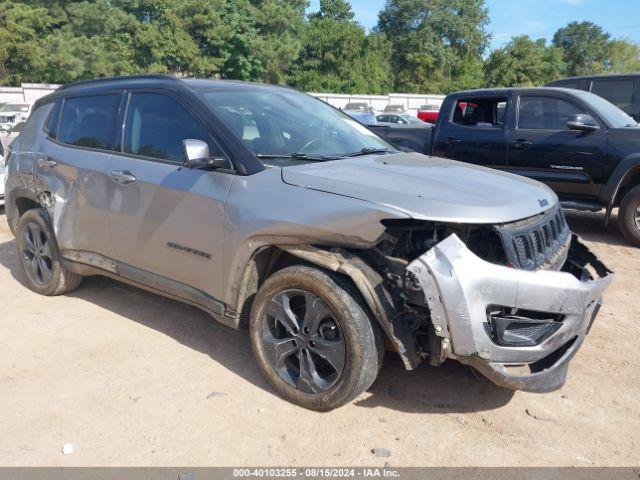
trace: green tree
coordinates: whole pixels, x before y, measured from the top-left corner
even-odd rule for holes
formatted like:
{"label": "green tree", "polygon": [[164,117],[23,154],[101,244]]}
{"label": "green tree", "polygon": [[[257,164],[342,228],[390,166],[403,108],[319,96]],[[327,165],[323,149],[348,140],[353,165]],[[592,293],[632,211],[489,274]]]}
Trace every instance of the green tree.
{"label": "green tree", "polygon": [[485,62],[485,69],[486,85],[498,87],[515,86],[528,86],[543,85],[562,76],[564,67],[562,59],[562,51],[556,47],[546,45],[546,41],[542,39],[534,41],[530,37],[523,35],[514,38],[505,46],[492,52]]}
{"label": "green tree", "polygon": [[346,93],[387,93],[391,86],[391,79],[389,59],[390,55],[390,48],[384,35],[367,36],[363,27],[351,20],[350,5],[343,0],[321,0],[319,12],[311,14],[306,28],[303,33],[300,57],[293,68],[291,83],[299,89],[311,91],[322,91]]}
{"label": "green tree", "polygon": [[46,63],[46,58],[43,46],[42,39],[50,25],[50,21],[45,8],[10,2],[0,3],[0,83],[8,85],[18,85],[22,82],[36,82],[41,81]]}
{"label": "green tree", "polygon": [[255,53],[260,60],[262,67],[261,79],[268,83],[279,84],[287,82],[293,64],[299,57],[302,47],[302,36],[305,25],[305,9],[307,5],[306,0],[261,0],[256,4],[254,13],[257,31],[256,45],[257,49]]}
{"label": "green tree", "polygon": [[553,44],[563,50],[563,59],[566,65],[567,74],[571,76],[602,73],[606,68],[610,52],[610,34],[594,23],[586,22],[571,22],[565,27],[558,30],[553,36]]}
{"label": "green tree", "polygon": [[623,73],[636,72],[640,71],[640,46],[636,43],[622,39],[611,41],[609,58],[607,64],[607,71],[614,73]]}
{"label": "green tree", "polygon": [[421,91],[438,91],[445,92],[459,84],[466,85],[476,85],[482,82],[481,57],[488,44],[489,35],[486,30],[489,20],[488,13],[483,0],[388,0],[379,15],[377,31],[385,33],[393,45],[392,64],[397,75],[395,85],[396,90]]}

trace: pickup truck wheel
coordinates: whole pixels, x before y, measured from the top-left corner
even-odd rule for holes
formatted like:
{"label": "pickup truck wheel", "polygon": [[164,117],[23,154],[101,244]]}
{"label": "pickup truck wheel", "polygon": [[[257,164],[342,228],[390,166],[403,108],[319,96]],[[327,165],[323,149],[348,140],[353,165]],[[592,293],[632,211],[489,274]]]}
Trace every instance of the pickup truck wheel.
{"label": "pickup truck wheel", "polygon": [[640,184],[627,192],[622,201],[619,208],[618,219],[620,228],[626,239],[635,245],[640,247]]}
{"label": "pickup truck wheel", "polygon": [[16,244],[21,261],[21,265],[27,281],[27,286],[32,290],[43,295],[51,296],[66,293],[77,288],[81,281],[81,277],[67,270],[62,263],[54,233],[48,222],[42,209],[33,209],[28,211],[20,218],[16,231]]}
{"label": "pickup truck wheel", "polygon": [[382,336],[350,288],[329,274],[316,268],[305,266],[292,266],[279,271],[266,280],[258,292],[253,304],[250,322],[250,334],[253,351],[261,369],[274,388],[284,397],[293,403],[312,410],[325,411],[344,405],[358,396],[372,384],[377,376],[381,362]]}

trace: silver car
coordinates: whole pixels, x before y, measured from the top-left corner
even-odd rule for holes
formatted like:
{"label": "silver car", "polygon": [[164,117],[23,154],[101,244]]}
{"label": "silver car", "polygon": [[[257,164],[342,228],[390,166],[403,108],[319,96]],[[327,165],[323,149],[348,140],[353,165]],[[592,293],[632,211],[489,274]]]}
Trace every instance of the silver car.
{"label": "silver car", "polygon": [[288,88],[228,81],[190,80],[155,75],[98,80],[69,85],[40,100],[8,156],[6,212],[29,287],[44,295],[60,295],[78,287],[83,275],[105,275],[197,306],[231,328],[248,329],[257,363],[276,390],[288,400],[310,409],[329,410],[353,400],[375,381],[387,349],[397,353],[408,370],[426,362],[436,367],[449,358],[471,365],[502,387],[542,392],[558,389],[565,381],[569,362],[584,341],[613,275],[569,230],[555,194],[542,184],[520,177],[454,161],[401,152],[346,115],[319,100]]}

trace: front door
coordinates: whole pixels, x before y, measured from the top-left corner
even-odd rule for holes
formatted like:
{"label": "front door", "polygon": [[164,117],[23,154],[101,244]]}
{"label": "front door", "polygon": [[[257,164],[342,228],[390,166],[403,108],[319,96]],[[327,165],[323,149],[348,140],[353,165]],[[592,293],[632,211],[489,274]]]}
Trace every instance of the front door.
{"label": "front door", "polygon": [[585,198],[597,196],[601,187],[598,183],[600,174],[605,169],[606,129],[603,124],[598,131],[584,132],[568,129],[567,124],[570,117],[577,114],[593,114],[576,102],[548,94],[524,94],[519,97],[516,121],[509,133],[508,169],[514,173],[524,175],[547,184],[563,198],[579,197]]}
{"label": "front door", "polygon": [[[191,287],[214,298],[222,298],[223,245],[225,236],[225,200],[235,176],[232,171],[188,169],[184,167],[183,139],[197,139],[209,142],[211,155],[223,156],[222,152],[203,126],[178,99],[168,94],[155,92],[132,92],[128,101],[123,139],[123,152],[112,157],[109,167],[112,183],[116,190],[111,203],[110,227],[121,274],[171,293],[183,286]],[[185,289],[180,296],[189,295],[190,289]]]}

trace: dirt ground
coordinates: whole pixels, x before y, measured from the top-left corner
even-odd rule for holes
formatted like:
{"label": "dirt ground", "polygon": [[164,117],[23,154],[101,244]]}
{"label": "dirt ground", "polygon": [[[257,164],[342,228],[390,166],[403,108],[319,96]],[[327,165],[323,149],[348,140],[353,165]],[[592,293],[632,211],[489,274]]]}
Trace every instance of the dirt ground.
{"label": "dirt ground", "polygon": [[[373,387],[350,405],[324,415],[298,408],[277,397],[260,373],[252,357],[247,334],[223,327],[195,308],[101,278],[87,278],[79,289],[67,296],[48,298],[32,293],[23,284],[12,236],[0,209],[0,465],[125,466],[244,466],[248,465],[293,466],[383,465],[398,466],[627,466],[640,464],[640,309],[640,250],[627,246],[614,225],[604,229],[601,214],[570,214],[570,223],[618,276],[605,297],[605,304],[583,348],[573,360],[566,386],[560,391],[543,395],[510,392],[496,387],[455,361],[438,368],[424,366],[412,372],[404,371],[398,358],[388,354],[382,372]],[[370,452],[375,448],[389,449],[391,457],[381,459]],[[64,443],[73,443],[74,453],[63,456],[61,449]]]}

